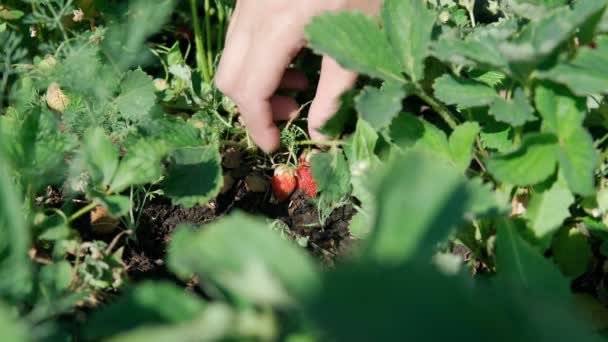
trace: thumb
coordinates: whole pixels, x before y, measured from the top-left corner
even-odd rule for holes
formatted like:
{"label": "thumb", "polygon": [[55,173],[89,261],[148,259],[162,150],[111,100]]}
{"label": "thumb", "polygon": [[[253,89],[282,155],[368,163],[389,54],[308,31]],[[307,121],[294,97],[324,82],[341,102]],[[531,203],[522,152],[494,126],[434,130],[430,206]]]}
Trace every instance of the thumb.
{"label": "thumb", "polygon": [[343,68],[332,58],[325,56],[322,61],[320,78],[315,98],[311,106],[308,119],[309,133],[313,140],[326,140],[327,138],[318,131],[338,110],[340,105],[340,98],[343,93],[353,87],[357,79],[357,74]]}

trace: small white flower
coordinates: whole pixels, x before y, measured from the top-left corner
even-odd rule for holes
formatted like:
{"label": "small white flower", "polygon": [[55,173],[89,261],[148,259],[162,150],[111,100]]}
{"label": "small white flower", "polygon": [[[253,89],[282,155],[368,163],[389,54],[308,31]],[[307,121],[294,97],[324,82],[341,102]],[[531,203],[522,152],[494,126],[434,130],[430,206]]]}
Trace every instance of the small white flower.
{"label": "small white flower", "polygon": [[81,10],[83,9],[78,8],[78,9],[73,11],[73,20],[74,22],[78,22],[82,21],[84,17],[84,12]]}
{"label": "small white flower", "polygon": [[38,31],[36,27],[34,26],[30,26],[29,31],[30,29],[30,37],[33,38],[37,37],[38,33]]}

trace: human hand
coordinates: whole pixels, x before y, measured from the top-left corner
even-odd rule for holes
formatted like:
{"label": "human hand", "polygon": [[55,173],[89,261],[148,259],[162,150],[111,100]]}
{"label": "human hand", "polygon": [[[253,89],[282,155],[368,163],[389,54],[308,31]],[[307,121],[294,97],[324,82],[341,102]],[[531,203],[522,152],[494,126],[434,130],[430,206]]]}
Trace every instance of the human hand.
{"label": "human hand", "polygon": [[[265,151],[271,152],[279,148],[280,131],[274,122],[288,120],[298,113],[299,107],[294,98],[275,95],[278,89],[295,90],[304,90],[309,85],[304,73],[288,68],[294,58],[306,45],[304,28],[313,17],[329,11],[350,10],[359,10],[369,14],[374,14],[379,10],[381,0],[311,0],[297,1],[275,0],[241,0],[237,3],[227,35],[225,47],[216,76],[216,84],[221,91],[235,102],[239,109],[253,141]],[[353,86],[357,78],[356,74],[341,67],[332,58],[325,56],[322,62],[320,78],[315,98],[311,106],[308,119],[309,133],[313,140],[321,140],[325,137],[317,131],[339,109],[339,99],[342,93]]]}

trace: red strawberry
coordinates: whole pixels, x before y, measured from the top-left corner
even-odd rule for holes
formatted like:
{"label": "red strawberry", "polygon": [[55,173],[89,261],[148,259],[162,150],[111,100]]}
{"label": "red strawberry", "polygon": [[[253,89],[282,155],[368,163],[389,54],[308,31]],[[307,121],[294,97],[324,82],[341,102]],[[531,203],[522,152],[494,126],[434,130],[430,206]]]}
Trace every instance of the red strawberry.
{"label": "red strawberry", "polygon": [[298,189],[302,190],[309,196],[313,198],[316,197],[317,191],[317,185],[310,170],[310,167],[302,163],[297,169],[298,183]]}
{"label": "red strawberry", "polygon": [[299,164],[297,169],[298,181],[298,189],[302,190],[309,196],[313,198],[316,197],[317,191],[317,185],[310,170],[311,164],[311,160],[313,155],[319,152],[318,150],[313,149],[307,150],[302,153],[298,160]]}
{"label": "red strawberry", "polygon": [[274,174],[272,178],[271,183],[272,188],[275,198],[280,202],[287,200],[291,194],[296,190],[297,184],[296,174],[293,167],[284,164],[279,166],[274,170]]}

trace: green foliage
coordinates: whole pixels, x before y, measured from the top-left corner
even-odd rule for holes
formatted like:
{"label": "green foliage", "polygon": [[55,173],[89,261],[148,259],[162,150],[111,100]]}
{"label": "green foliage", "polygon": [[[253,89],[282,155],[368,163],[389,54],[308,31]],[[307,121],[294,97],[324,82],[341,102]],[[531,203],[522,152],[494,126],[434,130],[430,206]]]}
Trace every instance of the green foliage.
{"label": "green foliage", "polygon": [[206,203],[217,195],[221,189],[222,183],[221,157],[216,146],[211,146],[207,147],[191,147],[178,149],[172,153],[169,159],[169,168],[167,172],[167,178],[164,182],[165,194],[172,199],[175,204],[187,207],[192,207],[196,205],[202,205]]}
{"label": "green foliage", "polygon": [[220,287],[229,291],[235,296],[255,303],[285,306],[294,304],[294,297],[305,296],[316,289],[318,280],[315,266],[304,252],[295,248],[290,242],[283,240],[277,235],[263,222],[242,214],[234,214],[229,217],[197,231],[187,227],[181,227],[173,237],[168,262],[170,268],[177,274],[186,279],[193,275],[208,278]]}
{"label": "green foliage", "polygon": [[110,305],[94,313],[87,322],[85,333],[88,339],[101,339],[111,337],[141,326],[151,326],[161,324],[175,324],[190,321],[197,317],[205,309],[205,302],[173,285],[166,283],[157,283],[147,282],[130,289]]}
{"label": "green foliage", "polygon": [[[231,8],[227,1],[126,1],[10,0],[0,6],[0,109],[0,336],[7,340],[109,340],[113,341],[220,340],[416,340],[593,341],[599,338],[571,292],[572,280],[601,272],[596,263],[608,256],[608,197],[606,187],[608,120],[607,15],[605,0],[513,0],[507,1],[385,0],[377,19],[355,12],[332,12],[315,17],[304,30],[311,48],[362,74],[360,86],[343,95],[340,112],[324,126],[324,132],[338,139],[310,160],[318,194],[307,207],[316,206],[322,229],[298,223],[300,197],[284,203],[266,203],[268,193],[249,194],[240,182],[220,196],[224,179],[221,150],[238,147],[243,160],[229,175],[239,177],[250,168],[262,173],[276,163],[295,162],[300,145],[310,145],[300,117],[283,126],[288,148],[268,158],[253,149],[244,128],[238,122],[238,108],[214,88],[212,80]],[[176,284],[126,277],[141,265],[176,279]],[[252,202],[280,219],[271,222],[231,210],[235,207],[250,208]],[[335,212],[346,215],[356,211],[348,230],[326,226]],[[157,222],[150,203],[178,214],[166,222]],[[170,238],[162,235],[189,216],[190,208],[202,225],[178,225]],[[331,267],[320,267],[302,246],[329,261]],[[192,26],[194,48],[173,33],[188,36]],[[346,249],[338,238],[349,239],[348,256],[333,254]],[[601,301],[603,288],[588,290]],[[84,20],[72,19],[82,5]],[[219,216],[207,224],[208,214]]]}

